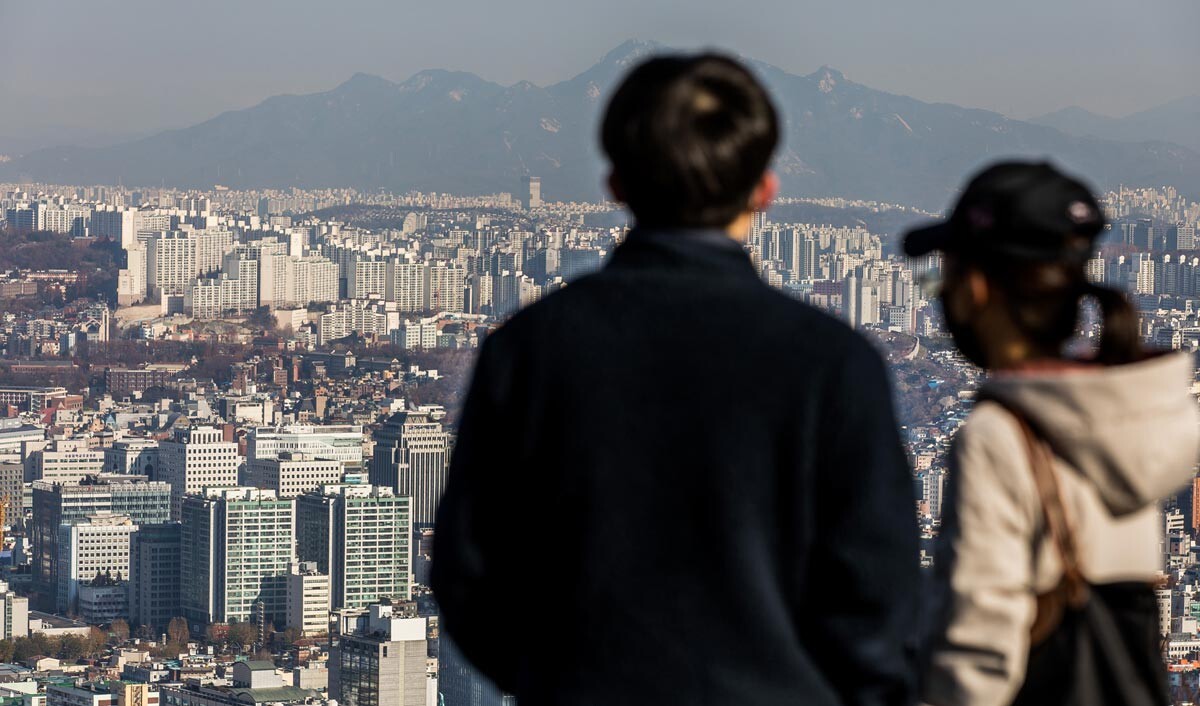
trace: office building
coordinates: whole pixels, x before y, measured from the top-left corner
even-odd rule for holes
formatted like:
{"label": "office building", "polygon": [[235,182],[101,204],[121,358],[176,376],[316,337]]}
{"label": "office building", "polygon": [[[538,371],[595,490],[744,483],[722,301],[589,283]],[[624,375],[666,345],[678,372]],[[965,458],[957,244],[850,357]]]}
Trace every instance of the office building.
{"label": "office building", "polygon": [[104,466],[104,452],[88,448],[86,440],[73,439],[52,441],[47,448],[31,452],[26,460],[26,482],[43,481],[54,483],[76,483],[88,476],[101,473]]}
{"label": "office building", "polygon": [[105,370],[105,390],[115,398],[143,392],[154,387],[164,387],[174,378],[174,371],[161,367],[131,369],[127,368],[109,368]]}
{"label": "office building", "polygon": [[19,637],[27,637],[29,633],[29,599],[18,595],[11,590],[7,582],[0,581],[0,598],[3,602],[3,620],[0,626],[0,638],[9,640]]}
{"label": "office building", "polygon": [[441,702],[447,705],[480,706],[516,706],[515,696],[505,694],[471,664],[447,635],[443,633],[439,638],[438,647],[438,690]]}
{"label": "office building", "polygon": [[[81,586],[95,583],[98,588],[112,588],[118,585],[122,595],[128,590],[125,584],[130,572],[130,536],[138,529],[128,516],[109,513],[98,513],[74,520],[59,527],[59,567],[56,604],[56,610],[61,613],[76,613],[79,608],[78,598]],[[98,594],[97,600],[104,600]]]}
{"label": "office building", "polygon": [[326,634],[329,629],[330,607],[330,585],[329,576],[319,571],[315,562],[297,562],[290,565],[287,580],[287,627],[300,630],[304,636],[314,636]]}
{"label": "office building", "polygon": [[181,526],[177,523],[141,525],[130,539],[129,602],[130,619],[133,624],[150,626],[158,634],[164,631],[172,618],[181,615],[180,594],[181,562]]}
{"label": "office building", "polygon": [[301,452],[283,451],[275,458],[253,458],[248,460],[243,485],[272,490],[281,498],[295,497],[324,485],[341,483],[345,471],[340,461],[315,458]]}
{"label": "office building", "polygon": [[34,586],[45,609],[53,610],[57,602],[58,588],[64,566],[60,560],[60,527],[93,515],[125,515],[136,525],[165,523],[169,520],[171,487],[162,482],[147,482],[143,477],[102,475],[83,483],[57,484],[40,481],[33,483],[32,494],[33,523],[30,530]]}
{"label": "office building", "polygon": [[113,442],[111,446],[103,449],[104,459],[104,469],[105,473],[118,474],[142,475],[151,479],[155,478],[159,462],[158,441],[154,439],[140,438],[129,438]]}
{"label": "office building", "polygon": [[352,485],[327,486],[297,498],[297,548],[300,561],[314,562],[319,572],[330,576],[332,608],[361,608],[384,599],[395,601],[408,600],[411,592],[411,553],[412,531],[409,497],[395,495],[390,488]]}
{"label": "office building", "polygon": [[198,493],[206,489],[238,486],[238,472],[239,460],[237,443],[225,441],[221,429],[201,426],[178,430],[172,439],[161,441],[159,445],[159,471],[157,478],[169,484],[171,488],[171,503],[172,519],[178,520],[183,497],[186,493]]}
{"label": "office building", "polygon": [[25,412],[40,413],[46,410],[56,399],[66,397],[68,393],[65,387],[57,387],[0,386],[0,408],[11,406],[15,407],[18,412]]}
{"label": "office building", "polygon": [[287,622],[287,569],[294,559],[295,526],[294,500],[278,498],[273,491],[241,487],[207,489],[202,495],[189,495],[184,498],[181,509],[181,602],[184,615],[195,627],[217,622],[253,622],[261,616],[278,627]]}
{"label": "office building", "polygon": [[427,651],[425,618],[402,618],[392,605],[372,605],[364,615],[343,617],[338,642],[331,649],[329,663],[329,691],[331,698],[348,706],[387,705],[398,706],[426,706],[428,687],[426,669]]}
{"label": "office building", "polygon": [[276,458],[282,454],[298,452],[315,459],[326,459],[339,461],[347,468],[361,468],[363,464],[363,427],[359,425],[301,425],[297,424],[278,427],[257,427],[252,429],[246,438],[248,460]]}
{"label": "office building", "polygon": [[444,489],[449,458],[450,437],[440,422],[433,420],[429,412],[417,410],[392,414],[374,434],[375,446],[370,468],[370,483],[374,485],[391,487],[397,495],[408,496],[413,499],[412,518],[414,528],[433,525],[437,505]]}

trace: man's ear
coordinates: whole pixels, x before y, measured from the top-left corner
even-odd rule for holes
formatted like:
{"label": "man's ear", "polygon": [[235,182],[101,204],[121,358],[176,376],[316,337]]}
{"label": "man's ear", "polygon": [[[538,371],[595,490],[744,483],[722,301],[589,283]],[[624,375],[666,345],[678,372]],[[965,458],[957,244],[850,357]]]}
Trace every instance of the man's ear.
{"label": "man's ear", "polygon": [[780,184],[778,176],[772,171],[768,170],[763,175],[752,193],[750,206],[752,211],[763,211],[767,209],[778,193]]}
{"label": "man's ear", "polygon": [[610,171],[607,180],[607,184],[609,192],[613,200],[618,203],[626,203],[625,196],[623,187],[615,171]]}

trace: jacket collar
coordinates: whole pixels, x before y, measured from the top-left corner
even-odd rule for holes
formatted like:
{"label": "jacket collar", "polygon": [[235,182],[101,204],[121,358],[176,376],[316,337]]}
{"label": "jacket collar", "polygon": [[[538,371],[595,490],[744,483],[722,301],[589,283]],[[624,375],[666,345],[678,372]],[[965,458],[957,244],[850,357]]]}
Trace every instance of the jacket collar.
{"label": "jacket collar", "polygon": [[624,241],[614,252],[607,266],[615,269],[640,268],[701,269],[758,278],[750,258],[742,245],[717,229],[663,228],[634,227],[627,235]]}

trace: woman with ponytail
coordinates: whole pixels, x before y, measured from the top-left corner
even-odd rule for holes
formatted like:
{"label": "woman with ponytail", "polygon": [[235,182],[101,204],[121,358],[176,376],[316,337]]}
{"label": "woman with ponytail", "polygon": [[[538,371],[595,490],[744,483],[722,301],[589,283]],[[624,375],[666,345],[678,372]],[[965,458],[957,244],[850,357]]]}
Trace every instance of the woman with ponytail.
{"label": "woman with ponytail", "polygon": [[[990,373],[974,409],[956,437],[951,456],[947,511],[935,566],[938,611],[925,660],[922,701],[935,706],[1029,704],[1159,704],[1169,702],[1159,648],[1160,624],[1153,583],[1161,570],[1159,504],[1191,479],[1200,445],[1200,419],[1189,389],[1194,364],[1187,354],[1156,355],[1141,349],[1136,313],[1120,292],[1088,281],[1084,266],[1104,225],[1101,210],[1088,188],[1046,164],[1002,163],[985,170],[969,184],[948,221],[907,234],[904,249],[913,257],[940,250],[944,257],[941,299],[946,325],[963,355]],[[1087,359],[1070,358],[1066,352],[1078,329],[1082,305],[1093,301],[1101,313],[1101,334]]]}

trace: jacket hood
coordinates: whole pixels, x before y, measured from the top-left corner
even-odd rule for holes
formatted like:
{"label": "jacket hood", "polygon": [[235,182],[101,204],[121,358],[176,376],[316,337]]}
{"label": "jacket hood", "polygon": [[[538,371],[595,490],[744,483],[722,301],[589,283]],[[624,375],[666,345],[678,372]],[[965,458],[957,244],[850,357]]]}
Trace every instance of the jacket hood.
{"label": "jacket hood", "polygon": [[1174,493],[1191,479],[1200,453],[1200,410],[1189,389],[1193,374],[1193,357],[1187,353],[1163,355],[1123,366],[1079,368],[1067,371],[1004,373],[985,384],[983,393],[1022,412],[1058,456],[1093,483],[1110,511],[1119,516],[1135,511]]}

